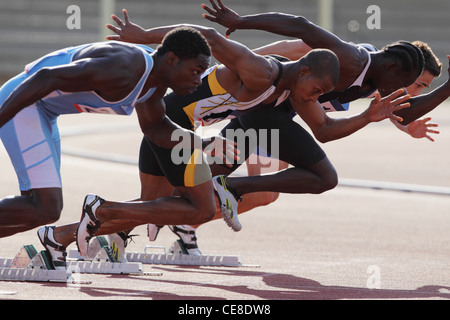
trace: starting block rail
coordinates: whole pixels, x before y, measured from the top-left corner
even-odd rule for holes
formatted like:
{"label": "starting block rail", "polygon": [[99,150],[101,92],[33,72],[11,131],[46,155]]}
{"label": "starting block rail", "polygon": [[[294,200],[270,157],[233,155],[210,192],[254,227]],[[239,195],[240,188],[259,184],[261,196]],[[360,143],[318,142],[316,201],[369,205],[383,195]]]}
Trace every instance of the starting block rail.
{"label": "starting block rail", "polygon": [[66,270],[55,270],[50,267],[48,257],[44,251],[38,252],[32,245],[28,245],[22,247],[14,259],[6,258],[0,258],[0,281],[23,281],[46,282],[67,282],[70,275],[68,274]]}
{"label": "starting block rail", "polygon": [[[126,258],[128,262],[139,262],[145,264],[179,265],[198,266],[207,266],[230,267],[261,267],[257,265],[246,265],[242,264],[240,256],[216,255],[189,255],[184,247],[183,243],[179,240],[177,240],[167,254],[165,247],[153,246],[146,246],[143,252],[126,252]],[[150,249],[162,249],[163,253],[150,252]]]}
{"label": "starting block rail", "polygon": [[144,272],[142,263],[130,261],[119,261],[120,257],[113,253],[112,247],[105,237],[100,236],[93,239],[89,246],[88,256],[83,258],[77,250],[70,250],[67,262],[67,269],[80,273],[103,274],[120,274],[143,275],[149,276],[154,275],[159,276],[163,274],[159,272]]}
{"label": "starting block rail", "polygon": [[141,263],[128,263],[124,262],[122,263],[118,262],[100,261],[87,261],[67,260],[67,269],[74,272],[79,273],[104,274],[135,274],[140,275],[144,273]]}
{"label": "starting block rail", "polygon": [[121,262],[117,261],[112,253],[108,243],[103,237],[97,237],[92,250],[90,260],[79,260],[82,258],[77,251],[78,255],[77,259],[67,259],[66,264],[66,269],[56,271],[46,251],[37,252],[33,245],[26,245],[21,248],[19,252],[13,259],[9,258],[0,258],[0,281],[60,282],[74,282],[74,275],[83,273],[100,274],[113,274],[150,275],[163,275],[159,272],[152,273],[143,271],[142,263],[125,261]]}

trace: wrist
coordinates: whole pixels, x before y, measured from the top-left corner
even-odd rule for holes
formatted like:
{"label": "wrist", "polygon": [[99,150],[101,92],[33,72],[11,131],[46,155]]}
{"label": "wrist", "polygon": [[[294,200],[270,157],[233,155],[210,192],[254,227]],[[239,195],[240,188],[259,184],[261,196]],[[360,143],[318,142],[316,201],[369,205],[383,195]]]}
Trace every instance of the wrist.
{"label": "wrist", "polygon": [[364,124],[362,125],[367,125],[373,122],[375,122],[378,120],[373,116],[372,116],[369,108],[368,108],[360,114],[360,121]]}

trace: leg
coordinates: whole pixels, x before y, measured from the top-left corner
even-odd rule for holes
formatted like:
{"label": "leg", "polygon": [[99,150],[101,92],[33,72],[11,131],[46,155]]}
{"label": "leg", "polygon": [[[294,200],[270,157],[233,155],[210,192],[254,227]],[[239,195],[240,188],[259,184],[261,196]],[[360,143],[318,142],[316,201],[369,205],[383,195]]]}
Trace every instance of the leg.
{"label": "leg", "polygon": [[[280,171],[285,169],[290,165],[287,163],[273,158],[257,156],[253,153],[247,161],[247,170],[249,176],[255,176],[267,173],[272,172]],[[252,193],[244,194],[241,201],[239,205],[238,212],[240,214],[251,210],[257,207],[261,206],[265,206],[275,201],[279,198],[279,192],[256,192]]]}
{"label": "leg", "polygon": [[269,191],[287,193],[304,193],[319,194],[331,189],[337,185],[337,176],[335,171],[328,158],[326,158],[311,166],[303,168],[295,167],[287,169],[271,174],[257,176],[241,177],[228,177],[227,182],[231,187],[235,189],[238,195],[254,192]]}
{"label": "leg", "polygon": [[311,135],[292,119],[289,113],[277,108],[271,110],[246,114],[240,118],[241,125],[245,130],[252,129],[257,131],[259,145],[261,141],[267,141],[265,148],[273,156],[292,165],[294,167],[271,174],[267,174],[249,177],[227,177],[227,184],[237,196],[254,192],[268,191],[290,193],[309,193],[318,194],[333,188],[337,185],[337,173],[323,151]]}
{"label": "leg", "polygon": [[[172,193],[174,188],[167,180],[164,176],[155,176],[141,172],[140,171],[141,187],[141,195],[140,199],[129,202],[140,201],[148,201],[157,199],[161,197],[170,196]],[[80,222],[77,222],[72,224],[55,227],[54,232],[54,239],[65,248],[75,241],[74,235]],[[126,227],[119,231],[117,231],[117,221],[112,223],[106,222],[101,225],[101,229],[99,230],[99,234],[105,235],[123,231],[125,230],[129,231],[133,228],[127,229]]]}
{"label": "leg", "polygon": [[[112,228],[107,233],[118,232],[126,229],[130,229],[143,224],[150,223],[158,225],[175,225],[203,223],[211,219],[216,210],[215,203],[213,196],[213,188],[211,180],[194,187],[176,187],[176,189],[181,195],[180,197],[170,196],[161,198],[151,201],[121,202],[114,202],[106,201],[97,209],[96,214],[98,219],[102,225],[106,223]],[[116,229],[112,230],[114,224]]]}
{"label": "leg", "polygon": [[[58,129],[56,125],[56,118],[49,118],[38,106],[31,106],[21,111],[10,121],[0,129],[0,137],[10,157],[18,178],[21,196],[8,197],[0,200],[0,237],[4,237],[32,229],[41,225],[55,222],[59,219],[63,205],[60,171],[60,141]],[[0,97],[4,96],[4,86],[0,91]],[[11,82],[5,85],[7,89]]]}
{"label": "leg", "polygon": [[[171,159],[171,150],[158,147],[146,141],[156,159],[161,171],[174,187],[176,192],[180,196],[163,196],[150,201],[116,202],[99,200],[94,197],[87,207],[77,232],[77,240],[80,250],[84,252],[85,240],[89,238],[86,233],[92,236],[93,232],[89,230],[89,224],[101,225],[107,227],[107,232],[104,227],[94,233],[99,234],[105,234],[123,231],[143,224],[168,225],[196,224],[208,221],[213,217],[216,209],[210,170],[200,150],[191,150],[191,159],[197,159],[192,162],[175,165]],[[141,149],[140,158],[140,171],[147,174],[140,175],[147,184],[152,172],[153,168],[145,167],[145,163],[141,163],[144,154]],[[141,194],[146,197],[155,198],[155,189],[147,185]],[[153,177],[153,179],[161,180],[162,178]]]}
{"label": "leg", "polygon": [[8,197],[0,200],[0,237],[6,237],[17,233],[26,231],[47,224],[56,222],[59,218],[62,210],[63,204],[62,190],[59,188],[44,188],[42,189],[34,189],[27,192],[23,192],[23,195],[19,196]]}

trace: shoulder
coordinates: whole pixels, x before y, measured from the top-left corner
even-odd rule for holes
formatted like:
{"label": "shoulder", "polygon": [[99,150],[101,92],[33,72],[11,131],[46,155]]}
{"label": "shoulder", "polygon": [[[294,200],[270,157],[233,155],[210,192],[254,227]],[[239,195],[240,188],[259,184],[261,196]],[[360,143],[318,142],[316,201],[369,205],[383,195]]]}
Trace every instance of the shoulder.
{"label": "shoulder", "polygon": [[369,61],[369,53],[367,49],[362,46],[357,45],[349,42],[348,41],[344,47],[343,51],[335,51],[339,59],[341,70],[344,74],[349,75],[359,75],[364,69]]}
{"label": "shoulder", "polygon": [[118,67],[131,66],[142,63],[144,63],[143,51],[135,45],[114,41],[104,42],[94,43],[80,51],[74,58],[74,60],[81,60],[85,59],[91,63],[96,64],[105,68],[104,71],[108,71],[106,67],[114,65],[116,70]]}

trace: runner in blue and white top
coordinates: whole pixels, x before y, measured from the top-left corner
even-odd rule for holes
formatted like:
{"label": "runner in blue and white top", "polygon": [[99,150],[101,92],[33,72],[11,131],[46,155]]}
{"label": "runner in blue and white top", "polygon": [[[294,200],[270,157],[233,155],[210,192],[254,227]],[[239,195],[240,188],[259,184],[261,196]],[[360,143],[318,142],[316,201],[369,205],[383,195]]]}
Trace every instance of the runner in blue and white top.
{"label": "runner in blue and white top", "polygon": [[[136,109],[141,128],[147,138],[156,144],[168,148],[175,146],[180,141],[171,141],[172,132],[181,128],[166,117],[163,98],[168,88],[180,95],[191,93],[201,84],[201,74],[209,67],[211,52],[205,38],[194,29],[180,28],[167,35],[156,51],[144,46],[114,41],[86,44],[53,52],[27,65],[24,71],[4,84],[0,89],[0,136],[17,174],[22,196],[8,197],[0,200],[0,237],[5,237],[59,220],[62,207],[62,186],[60,172],[61,151],[60,138],[56,121],[59,115],[85,112],[129,115]],[[197,166],[205,182],[201,187],[201,193],[208,205],[215,199],[208,166]],[[74,230],[54,236],[47,228],[43,228],[40,238],[46,248],[59,246],[56,238],[73,237]],[[202,139],[191,132],[187,132],[195,139]],[[215,207],[205,211],[208,218],[210,211],[215,211]],[[180,210],[184,217],[186,204]],[[192,195],[186,192],[187,199]]]}

